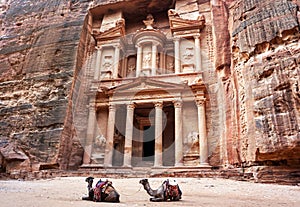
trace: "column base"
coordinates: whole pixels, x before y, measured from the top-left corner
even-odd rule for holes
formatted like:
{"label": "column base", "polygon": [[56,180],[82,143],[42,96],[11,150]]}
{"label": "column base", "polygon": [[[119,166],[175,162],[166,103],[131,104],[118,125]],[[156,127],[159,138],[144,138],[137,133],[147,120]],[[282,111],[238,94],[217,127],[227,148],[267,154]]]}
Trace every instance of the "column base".
{"label": "column base", "polygon": [[103,164],[83,164],[79,167],[82,168],[104,168]]}
{"label": "column base", "polygon": [[210,163],[201,163],[197,166],[202,167],[210,167],[208,168],[212,167],[208,164]]}
{"label": "column base", "polygon": [[183,167],[184,166],[183,163],[177,163],[173,166],[176,167]]}
{"label": "column base", "polygon": [[120,167],[123,169],[132,169],[132,166],[130,165],[124,165]]}
{"label": "column base", "polygon": [[169,167],[164,166],[160,166],[156,165],[158,166],[153,166],[150,168],[155,169],[164,169]]}
{"label": "column base", "polygon": [[108,164],[104,165],[104,168],[112,168],[113,167],[112,164]]}

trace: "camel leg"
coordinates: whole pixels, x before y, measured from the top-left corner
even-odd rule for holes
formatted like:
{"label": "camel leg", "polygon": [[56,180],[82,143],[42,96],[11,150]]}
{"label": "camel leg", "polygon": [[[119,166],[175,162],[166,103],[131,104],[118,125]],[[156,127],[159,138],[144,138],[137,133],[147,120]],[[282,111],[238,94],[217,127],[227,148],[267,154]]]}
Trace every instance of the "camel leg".
{"label": "camel leg", "polygon": [[155,202],[159,202],[164,201],[164,198],[158,197],[153,197],[155,198],[150,198],[150,201]]}

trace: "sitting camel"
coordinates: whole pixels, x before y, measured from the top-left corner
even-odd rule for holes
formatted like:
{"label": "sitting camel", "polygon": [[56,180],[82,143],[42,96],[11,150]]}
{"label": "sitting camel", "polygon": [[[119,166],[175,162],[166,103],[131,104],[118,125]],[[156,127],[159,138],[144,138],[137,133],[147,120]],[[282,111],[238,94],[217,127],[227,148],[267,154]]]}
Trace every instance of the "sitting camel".
{"label": "sitting camel", "polygon": [[138,182],[143,185],[145,190],[146,190],[149,195],[153,197],[149,199],[151,200],[149,201],[155,201],[157,202],[162,201],[166,201],[169,199],[172,201],[177,201],[181,199],[182,193],[178,185],[175,180],[170,181],[169,179],[165,180],[162,185],[158,187],[159,188],[155,190],[151,189],[151,188],[149,184],[148,179],[143,179]]}
{"label": "sitting camel", "polygon": [[120,202],[119,198],[120,196],[112,185],[112,182],[107,180],[105,181],[99,180],[94,188],[92,186],[94,177],[87,177],[85,181],[88,182],[88,187],[87,185],[88,191],[88,196],[86,197],[82,197],[82,200],[88,200],[98,202]]}

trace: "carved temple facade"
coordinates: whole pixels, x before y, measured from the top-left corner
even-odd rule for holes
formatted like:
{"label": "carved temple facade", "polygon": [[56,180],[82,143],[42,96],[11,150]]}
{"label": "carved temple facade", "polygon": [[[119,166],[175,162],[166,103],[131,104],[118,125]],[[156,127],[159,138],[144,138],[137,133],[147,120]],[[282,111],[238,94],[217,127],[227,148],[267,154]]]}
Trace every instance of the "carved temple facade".
{"label": "carved temple facade", "polygon": [[181,167],[188,166],[209,167],[208,157],[209,155],[206,116],[206,88],[202,78],[204,67],[201,56],[201,38],[202,32],[205,27],[205,17],[199,13],[192,18],[183,18],[173,9],[165,9],[159,13],[146,15],[140,20],[134,20],[124,16],[122,9],[110,11],[96,7],[91,13],[89,21],[91,28],[91,33],[95,41],[95,51],[91,57],[91,70],[92,78],[89,95],[89,111],[85,142],[83,162],[82,167],[88,167],[93,166],[106,168],[115,166],[127,168],[145,166],[157,168],[168,166]]}

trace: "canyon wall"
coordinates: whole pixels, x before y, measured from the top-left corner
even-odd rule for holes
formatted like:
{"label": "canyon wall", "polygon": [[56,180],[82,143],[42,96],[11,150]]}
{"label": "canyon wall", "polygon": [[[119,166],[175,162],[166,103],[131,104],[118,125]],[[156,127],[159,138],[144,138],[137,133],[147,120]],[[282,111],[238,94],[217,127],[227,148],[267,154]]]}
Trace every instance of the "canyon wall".
{"label": "canyon wall", "polygon": [[7,171],[13,169],[16,163],[21,165],[21,169],[28,170],[35,170],[47,168],[57,168],[57,158],[60,141],[65,126],[65,122],[74,74],[78,65],[77,60],[80,54],[79,47],[79,42],[88,5],[88,1],[65,1],[61,0],[49,1],[31,1],[17,0],[15,1],[1,1],[1,27],[0,76],[0,145],[5,167]]}
{"label": "canyon wall", "polygon": [[[251,167],[255,165],[271,165],[298,166],[300,155],[300,94],[299,90],[300,70],[299,66],[300,54],[299,40],[300,2],[284,0],[232,0],[228,1],[216,0],[200,0],[196,1],[180,1],[183,9],[189,5],[198,5],[199,12],[206,17],[204,54],[208,67],[204,74],[204,79],[210,98],[210,103],[207,109],[210,165],[216,166]],[[83,128],[87,126],[88,102],[86,91],[92,76],[89,69],[93,63],[95,42],[91,36],[91,30],[88,17],[88,9],[98,4],[113,4],[124,1],[61,0],[49,1],[2,0],[1,3],[0,60],[0,156],[1,168],[11,172],[15,169],[33,170],[54,168],[69,169],[76,169],[81,165],[83,155],[82,138],[86,135],[75,129],[76,127]],[[151,3],[135,0],[134,5]],[[152,6],[159,5],[159,1],[152,1]],[[80,120],[74,118],[75,114],[80,114]]]}

